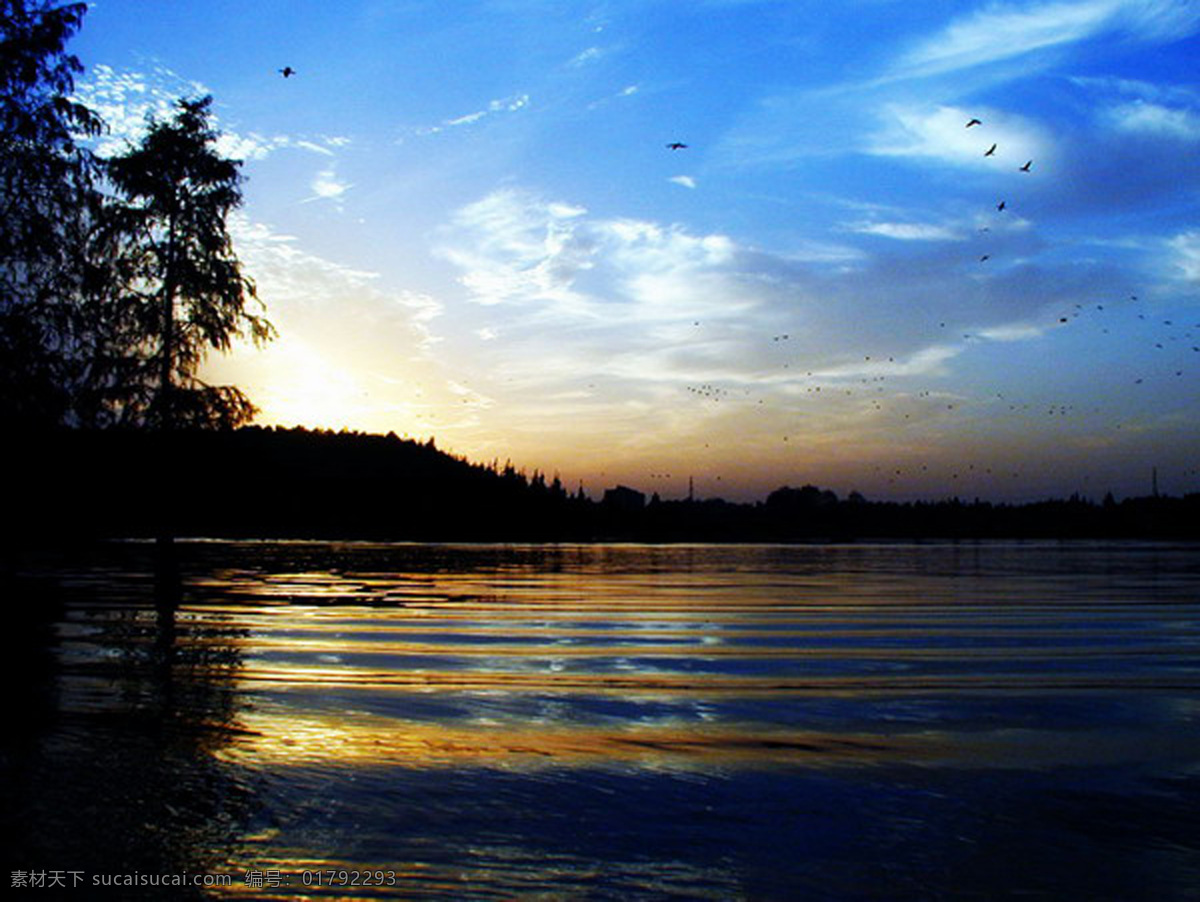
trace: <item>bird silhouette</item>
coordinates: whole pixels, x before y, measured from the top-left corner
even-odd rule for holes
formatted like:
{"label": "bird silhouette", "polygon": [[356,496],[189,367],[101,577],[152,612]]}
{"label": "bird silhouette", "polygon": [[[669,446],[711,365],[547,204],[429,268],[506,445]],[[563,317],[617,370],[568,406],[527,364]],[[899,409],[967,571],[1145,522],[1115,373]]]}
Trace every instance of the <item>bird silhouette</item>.
{"label": "bird silhouette", "polygon": [[965,128],[968,128],[982,124],[982,121],[976,118],[971,118],[966,124]]}
{"label": "bird silhouette", "polygon": [[667,149],[676,150],[685,149],[689,146],[687,144],[679,142],[671,142],[666,145]]}
{"label": "bird silhouette", "polygon": [[984,156],[990,156],[994,155],[998,145],[994,143],[984,154]]}
{"label": "bird silhouette", "polygon": [[284,68],[278,70],[285,79],[290,77],[295,74],[296,74],[296,70],[295,70],[289,66],[285,66]]}
{"label": "bird silhouette", "polygon": [[1006,201],[1002,201],[997,204],[997,210],[1002,212],[1006,207]]}
{"label": "bird silhouette", "polygon": [[1030,172],[1032,163],[1032,160],[1028,160],[1023,166],[1019,167],[1020,171],[1026,172]]}

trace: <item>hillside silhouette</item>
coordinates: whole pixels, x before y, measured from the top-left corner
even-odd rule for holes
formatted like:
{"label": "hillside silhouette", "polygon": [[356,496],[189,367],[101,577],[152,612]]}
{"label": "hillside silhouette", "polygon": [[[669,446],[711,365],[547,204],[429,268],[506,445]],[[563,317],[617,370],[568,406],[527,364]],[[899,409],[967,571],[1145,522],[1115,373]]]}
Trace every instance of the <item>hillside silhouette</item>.
{"label": "hillside silhouette", "polygon": [[664,501],[625,487],[614,487],[598,499],[567,490],[556,477],[522,471],[509,462],[483,465],[441,451],[434,442],[344,431],[248,427],[236,430],[203,430],[166,436],[140,430],[60,430],[22,434],[8,443],[16,459],[10,470],[21,481],[6,519],[10,542],[58,537],[153,537],[165,494],[177,536],[446,541],[833,541],[876,538],[1200,538],[1200,495],[1093,500],[1077,497],[1014,505],[956,499],[904,503],[868,500],[853,492],[847,499],[813,486],[782,487],[757,503],[735,503],[717,499]]}

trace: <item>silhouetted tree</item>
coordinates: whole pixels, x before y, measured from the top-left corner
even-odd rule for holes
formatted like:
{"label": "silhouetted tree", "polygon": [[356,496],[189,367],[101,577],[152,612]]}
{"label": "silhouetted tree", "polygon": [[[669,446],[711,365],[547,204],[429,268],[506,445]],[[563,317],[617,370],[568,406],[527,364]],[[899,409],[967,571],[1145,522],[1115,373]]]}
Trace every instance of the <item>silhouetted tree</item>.
{"label": "silhouetted tree", "polygon": [[222,157],[215,149],[217,134],[208,123],[212,97],[178,101],[175,117],[167,122],[152,121],[141,143],[107,162],[106,173],[119,196],[107,211],[97,249],[99,257],[113,264],[110,301],[121,311],[121,332],[137,353],[130,358],[136,366],[122,375],[126,390],[124,419],[148,423],[168,431],[177,426],[235,426],[250,419],[255,408],[237,387],[204,385],[196,373],[208,350],[228,350],[234,337],[248,337],[256,343],[268,341],[275,332],[265,318],[251,308],[256,299],[254,284],[243,274],[227,229],[227,216],[241,204],[239,162]]}
{"label": "silhouetted tree", "polygon": [[103,127],[98,116],[71,98],[81,63],[63,50],[67,41],[78,29],[88,6],[83,3],[55,6],[36,0],[0,0],[0,415],[13,424],[42,425],[72,422],[85,402],[79,395],[87,384],[92,329],[80,300],[88,293],[92,276],[85,251],[87,236],[101,200],[95,186],[96,161],[79,139],[97,135]]}

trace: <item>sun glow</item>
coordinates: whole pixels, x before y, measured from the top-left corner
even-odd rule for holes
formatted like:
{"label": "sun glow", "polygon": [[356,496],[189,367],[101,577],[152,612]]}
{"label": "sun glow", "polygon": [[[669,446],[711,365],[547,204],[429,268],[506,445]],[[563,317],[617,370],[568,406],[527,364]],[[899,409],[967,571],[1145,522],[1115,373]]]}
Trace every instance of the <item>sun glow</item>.
{"label": "sun glow", "polygon": [[347,370],[336,365],[299,338],[283,336],[260,354],[264,357],[264,384],[252,396],[262,411],[259,418],[262,422],[313,427],[336,428],[356,425],[368,412],[369,393],[358,378]]}

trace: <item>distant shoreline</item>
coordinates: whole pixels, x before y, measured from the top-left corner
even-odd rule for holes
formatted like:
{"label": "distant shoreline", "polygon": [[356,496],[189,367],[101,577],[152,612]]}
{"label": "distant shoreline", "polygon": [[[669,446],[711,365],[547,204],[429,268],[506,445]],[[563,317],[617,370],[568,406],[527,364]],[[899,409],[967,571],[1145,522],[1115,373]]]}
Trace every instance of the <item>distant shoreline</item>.
{"label": "distant shoreline", "polygon": [[1200,494],[1095,500],[1078,496],[1015,504],[953,498],[937,501],[872,501],[854,492],[847,499],[815,486],[781,487],[758,502],[730,502],[719,499],[662,500],[627,487],[612,487],[598,501],[535,472],[532,477],[512,466],[482,466],[442,452],[433,445],[387,436],[249,427],[234,431],[180,433],[165,445],[160,435],[131,431],[59,431],[18,436],[9,446],[17,458],[9,473],[21,475],[6,527],[8,541],[48,538],[135,538],[156,536],[166,515],[172,535],[235,539],[522,543],[601,543],[836,544],[868,541],[1118,539],[1200,539]]}

